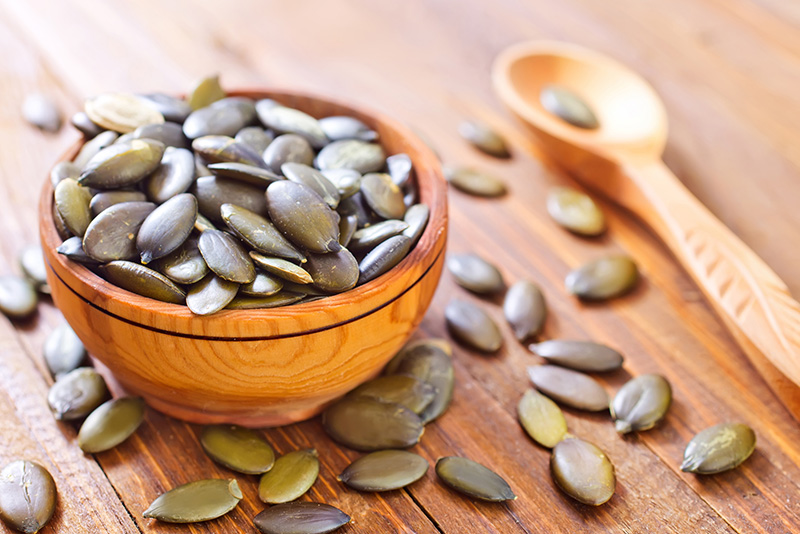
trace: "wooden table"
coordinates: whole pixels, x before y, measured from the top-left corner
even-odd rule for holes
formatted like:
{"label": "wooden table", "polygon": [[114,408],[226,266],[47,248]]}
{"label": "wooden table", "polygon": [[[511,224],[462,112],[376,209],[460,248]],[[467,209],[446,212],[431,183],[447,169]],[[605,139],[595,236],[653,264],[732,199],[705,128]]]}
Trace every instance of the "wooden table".
{"label": "wooden table", "polygon": [[[611,226],[605,238],[582,240],[555,226],[544,211],[544,195],[549,185],[570,183],[523,134],[491,92],[488,69],[493,58],[506,45],[533,38],[567,39],[610,54],[641,72],[663,96],[672,122],[666,161],[686,185],[775,269],[800,297],[800,56],[800,9],[786,0],[622,0],[369,2],[181,1],[0,0],[0,93],[3,97],[0,131],[0,216],[4,231],[0,244],[0,273],[17,272],[15,257],[24,245],[36,241],[36,197],[52,163],[78,136],[70,127],[50,137],[24,124],[18,112],[24,95],[35,90],[51,95],[71,114],[87,96],[113,90],[182,92],[207,73],[220,72],[227,87],[268,85],[315,91],[383,110],[430,136],[447,164],[474,164],[504,177],[512,193],[499,200],[476,199],[455,191],[451,195],[451,252],[475,251],[498,263],[509,282],[528,277],[543,286],[551,311],[545,337],[589,338],[616,346],[626,355],[625,370],[598,378],[613,393],[630,377],[647,372],[663,373],[674,386],[674,403],[662,427],[621,439],[606,416],[566,411],[570,431],[598,444],[616,464],[617,493],[599,509],[576,504],[554,487],[548,472],[548,452],[529,440],[516,422],[515,405],[528,385],[525,367],[538,361],[503,328],[508,343],[499,354],[486,357],[457,346],[455,356],[457,386],[450,412],[429,427],[416,451],[433,463],[441,455],[464,455],[493,467],[508,480],[520,498],[506,505],[476,502],[447,490],[432,473],[406,490],[382,494],[357,494],[334,478],[358,454],[337,446],[324,435],[317,420],[263,432],[278,452],[316,446],[323,464],[320,479],[305,498],[334,504],[352,515],[351,533],[604,532],[800,532],[800,430],[734,342],[685,273],[649,231],[612,204],[602,203]],[[54,422],[44,398],[51,382],[41,358],[43,339],[63,318],[46,299],[33,320],[12,324],[0,316],[0,464],[22,456],[46,464],[57,481],[61,502],[46,532],[253,532],[251,518],[264,507],[257,499],[256,477],[238,476],[246,497],[235,511],[222,519],[189,527],[142,520],[142,510],[162,491],[196,478],[232,476],[201,453],[197,427],[150,412],[137,434],[112,452],[85,457],[75,443],[75,426]],[[684,445],[697,431],[721,421],[742,421],[756,429],[757,452],[737,470],[703,478],[679,471]],[[614,251],[627,251],[639,262],[645,278],[634,294],[604,305],[582,305],[564,292],[564,274],[581,262]],[[500,129],[513,143],[514,158],[504,163],[476,152],[459,139],[455,129],[463,117],[480,117]],[[443,308],[452,297],[471,299],[446,273],[421,329],[421,336],[444,336]],[[502,324],[498,301],[480,302]]]}

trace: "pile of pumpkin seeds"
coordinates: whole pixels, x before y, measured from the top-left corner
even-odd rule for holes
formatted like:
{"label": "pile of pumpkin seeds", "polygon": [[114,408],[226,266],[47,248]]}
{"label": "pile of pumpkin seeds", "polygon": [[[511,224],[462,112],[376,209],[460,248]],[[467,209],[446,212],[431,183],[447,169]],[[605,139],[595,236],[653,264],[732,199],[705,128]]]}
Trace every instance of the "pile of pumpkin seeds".
{"label": "pile of pumpkin seeds", "polygon": [[429,206],[418,203],[418,190],[411,159],[405,154],[386,155],[375,131],[353,116],[333,116],[319,119],[271,100],[227,96],[215,76],[202,81],[185,100],[165,95],[106,94],[90,99],[72,121],[84,134],[87,141],[72,162],[62,162],[53,169],[54,221],[64,241],[57,252],[87,265],[110,282],[122,288],[161,301],[187,305],[195,314],[208,315],[223,309],[269,308],[314,300],[351,289],[379,277],[403,260],[422,235],[429,217]]}

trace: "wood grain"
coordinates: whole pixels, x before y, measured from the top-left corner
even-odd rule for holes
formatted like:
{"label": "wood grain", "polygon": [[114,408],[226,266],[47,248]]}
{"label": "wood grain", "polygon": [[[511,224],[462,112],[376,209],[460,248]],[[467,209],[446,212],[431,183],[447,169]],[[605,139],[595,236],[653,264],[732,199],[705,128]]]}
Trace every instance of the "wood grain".
{"label": "wood grain", "polygon": [[[485,357],[457,347],[454,354],[458,382],[451,411],[428,428],[417,450],[432,462],[442,455],[461,454],[487,464],[507,478],[521,498],[505,506],[472,502],[441,486],[432,470],[409,490],[382,495],[360,495],[336,482],[334,476],[359,454],[334,446],[316,420],[263,432],[279,452],[315,446],[323,463],[322,475],[307,498],[340,506],[356,519],[343,533],[423,532],[736,532],[778,533],[800,531],[800,430],[666,248],[628,214],[601,199],[609,224],[608,234],[594,241],[566,234],[546,217],[543,198],[549,185],[571,183],[513,122],[490,91],[489,64],[501,49],[514,42],[541,37],[568,40],[611,54],[643,73],[665,100],[671,127],[665,160],[691,191],[770,265],[796,295],[800,294],[800,214],[795,205],[800,195],[800,134],[796,90],[800,74],[798,50],[800,15],[791,3],[772,0],[700,0],[596,2],[592,0],[465,2],[321,2],[211,2],[0,0],[0,39],[6,60],[0,63],[0,83],[5,99],[0,126],[0,219],[6,232],[0,242],[0,272],[13,272],[16,252],[36,238],[36,196],[51,164],[78,136],[67,130],[52,138],[26,127],[17,114],[24,93],[36,89],[53,95],[70,112],[88,95],[109,90],[185,91],[196,78],[218,70],[227,86],[271,85],[318,92],[376,108],[423,130],[449,164],[471,164],[493,171],[508,181],[511,195],[489,202],[451,192],[449,251],[474,251],[499,264],[509,283],[524,277],[541,284],[551,310],[544,336],[595,339],[620,349],[627,359],[623,371],[597,377],[613,393],[632,375],[659,371],[671,381],[676,400],[662,427],[628,438],[618,438],[606,416],[567,412],[570,430],[605,449],[618,469],[618,492],[607,505],[597,509],[572,503],[551,484],[547,468],[548,453],[529,440],[516,423],[515,404],[527,386],[525,367],[540,361],[515,342],[503,323],[507,345],[497,356]],[[206,524],[179,527],[141,519],[141,512],[158,493],[190,479],[233,476],[200,452],[196,427],[151,412],[133,439],[91,461],[67,443],[75,429],[50,420],[42,399],[48,380],[39,354],[45,336],[61,317],[46,301],[32,321],[15,325],[16,336],[1,325],[0,458],[5,460],[30,451],[56,473],[69,473],[56,520],[45,532],[252,532],[251,517],[263,507],[256,499],[256,477],[239,477],[247,499],[229,516]],[[679,472],[684,444],[699,430],[727,419],[745,422],[755,429],[759,443],[753,456],[736,471],[707,478]],[[606,305],[584,305],[565,294],[562,277],[581,262],[621,250],[634,255],[645,276],[635,293]],[[511,141],[514,159],[500,163],[474,151],[457,137],[456,126],[466,116],[478,116],[500,129]],[[451,297],[470,298],[445,275],[420,334],[444,336],[443,309]],[[498,302],[477,301],[501,321]]]}

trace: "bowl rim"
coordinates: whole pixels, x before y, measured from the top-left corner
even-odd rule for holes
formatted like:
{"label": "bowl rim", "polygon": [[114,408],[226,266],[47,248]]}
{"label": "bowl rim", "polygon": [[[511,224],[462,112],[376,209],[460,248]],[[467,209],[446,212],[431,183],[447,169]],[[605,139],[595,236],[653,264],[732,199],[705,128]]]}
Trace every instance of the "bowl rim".
{"label": "bowl rim", "polygon": [[[265,340],[297,336],[340,327],[374,313],[402,297],[433,271],[437,277],[440,271],[432,268],[443,259],[447,233],[447,187],[438,158],[431,149],[406,126],[380,112],[307,92],[268,88],[227,90],[228,96],[242,96],[256,99],[271,98],[283,104],[303,110],[317,105],[328,111],[321,113],[309,113],[317,116],[348,115],[358,118],[377,131],[381,140],[393,146],[392,153],[406,153],[411,157],[418,188],[419,202],[427,204],[430,210],[427,227],[410,253],[397,265],[376,279],[346,292],[329,296],[315,301],[277,308],[249,310],[224,310],[208,316],[195,315],[184,305],[166,303],[136,294],[109,283],[88,268],[57,253],[55,249],[61,242],[53,221],[53,189],[50,179],[45,180],[40,197],[39,210],[40,237],[48,270],[56,279],[85,303],[109,316],[136,326],[174,336],[208,340],[244,341]],[[82,137],[55,162],[72,160],[86,140]]]}

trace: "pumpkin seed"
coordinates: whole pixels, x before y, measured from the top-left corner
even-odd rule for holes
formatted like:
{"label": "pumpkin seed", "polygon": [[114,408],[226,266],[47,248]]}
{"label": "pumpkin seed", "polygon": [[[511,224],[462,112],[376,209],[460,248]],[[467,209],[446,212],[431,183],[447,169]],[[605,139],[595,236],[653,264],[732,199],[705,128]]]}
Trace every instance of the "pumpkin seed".
{"label": "pumpkin seed", "polygon": [[370,453],[354,461],[336,478],[350,487],[359,491],[370,492],[378,492],[394,490],[405,487],[422,478],[428,470],[428,462],[419,455],[404,450],[385,450]]}
{"label": "pumpkin seed", "polygon": [[260,474],[269,471],[275,462],[275,455],[268,443],[252,430],[234,425],[212,425],[204,427],[200,438],[200,443],[207,454],[216,462],[235,471],[246,474]]}
{"label": "pumpkin seed", "polygon": [[446,340],[424,340],[420,342],[408,344],[386,367],[385,374],[408,374],[434,387],[435,397],[419,414],[424,425],[442,415],[449,405],[452,399],[454,388],[454,371],[450,355],[452,350]]}
{"label": "pumpkin seed", "polygon": [[241,163],[229,162],[223,163],[213,163],[208,166],[208,170],[215,175],[236,180],[256,186],[264,188],[274,181],[283,180],[283,177],[269,170],[254,166]]}
{"label": "pumpkin seed", "polygon": [[272,506],[261,512],[254,519],[254,525],[264,534],[324,534],[333,532],[351,521],[351,517],[335,507],[326,504],[309,502],[292,502]]}
{"label": "pumpkin seed", "polygon": [[85,101],[84,111],[93,123],[107,129],[122,133],[132,132],[142,125],[164,123],[164,116],[151,105],[135,95],[126,93],[106,93]]}
{"label": "pumpkin seed", "polygon": [[134,433],[141,423],[144,417],[145,403],[141,398],[133,397],[123,397],[107,401],[91,412],[82,425],[78,434],[78,443],[83,452],[91,454],[105,451],[115,447],[123,442]]}
{"label": "pumpkin seed", "polygon": [[[409,356],[409,360],[413,359],[412,354],[421,351],[426,354],[442,352],[447,358],[452,358],[452,347],[446,339],[438,338],[426,338],[409,342],[396,354],[384,369],[384,374],[397,374],[399,366]],[[424,381],[428,381],[425,377],[427,374],[427,365],[420,370],[423,370],[422,374],[418,373],[415,369],[406,373],[416,376]]]}
{"label": "pumpkin seed", "polygon": [[549,340],[540,343],[529,345],[530,350],[545,359],[550,363],[580,371],[591,372],[601,372],[610,371],[620,368],[623,362],[623,356],[615,350],[607,346],[597,343],[584,341],[562,340]]}
{"label": "pumpkin seed", "polygon": [[605,220],[602,212],[592,199],[587,195],[574,189],[566,187],[554,187],[548,192],[547,201],[547,208],[550,215],[556,222],[565,228],[580,235],[595,236],[602,234],[605,229]]}
{"label": "pumpkin seed", "polygon": [[684,451],[684,459],[681,467],[682,471],[700,474],[713,474],[723,472],[735,468],[748,459],[756,447],[756,435],[749,426],[739,423],[722,423],[703,430],[693,437]]}
{"label": "pumpkin seed", "polygon": [[291,134],[285,134],[277,137],[273,140],[263,153],[263,159],[266,164],[266,168],[277,174],[281,172],[282,165],[289,162],[299,163],[307,165],[312,165],[314,158],[314,152],[311,146],[307,140],[299,135]]}
{"label": "pumpkin seed", "polygon": [[501,273],[496,267],[477,255],[470,253],[451,255],[447,261],[447,267],[457,283],[463,287],[478,294],[492,294],[502,292],[506,287]]}
{"label": "pumpkin seed", "polygon": [[164,116],[165,120],[180,124],[184,122],[187,116],[191,113],[192,109],[185,100],[169,95],[161,93],[151,93],[139,96],[143,101],[158,111]]}
{"label": "pumpkin seed", "polygon": [[355,287],[359,277],[359,268],[358,263],[349,250],[343,248],[338,252],[323,254],[309,254],[305,269],[311,277],[315,286],[325,292],[336,293],[346,291]]}
{"label": "pumpkin seed", "polygon": [[110,206],[127,202],[146,202],[147,198],[145,194],[139,191],[127,190],[113,190],[109,191],[103,191],[96,194],[92,197],[89,205],[92,216],[95,217]]}
{"label": "pumpkin seed", "polygon": [[562,411],[552,400],[533,389],[528,389],[518,403],[517,411],[520,423],[531,438],[544,447],[552,448],[567,435],[567,425]]}
{"label": "pumpkin seed", "polygon": [[235,297],[239,289],[239,283],[226,280],[217,276],[213,273],[208,273],[204,278],[190,287],[186,297],[186,305],[192,312],[198,315],[207,315],[215,313],[226,307]]}
{"label": "pumpkin seed", "polygon": [[56,249],[58,253],[64,255],[73,261],[90,265],[96,265],[98,261],[87,255],[83,249],[81,237],[74,236],[67,239]]}
{"label": "pumpkin seed", "polygon": [[137,258],[136,237],[144,221],[155,210],[155,205],[148,202],[128,202],[113,205],[102,212],[92,221],[86,230],[83,240],[83,249],[88,255],[101,262],[116,260],[131,260]]}
{"label": "pumpkin seed", "polygon": [[199,234],[206,230],[211,229],[217,229],[212,222],[200,213],[198,213],[197,219],[195,223],[195,229]]}
{"label": "pumpkin seed", "polygon": [[426,227],[429,218],[430,210],[428,206],[424,204],[414,204],[407,209],[404,220],[409,226],[402,234],[410,239],[412,248],[418,242]]}
{"label": "pumpkin seed", "polygon": [[210,176],[213,174],[208,168],[205,163],[205,160],[200,153],[195,153],[194,156],[195,174],[197,177]]}
{"label": "pumpkin seed", "polygon": [[4,314],[9,318],[13,320],[22,320],[31,316],[36,310],[36,306],[38,301],[38,297],[34,287],[29,281],[21,277],[10,275],[0,276],[0,312]]}
{"label": "pumpkin seed", "polygon": [[99,267],[100,271],[105,279],[121,288],[143,296],[170,303],[183,304],[185,300],[185,293],[169,279],[152,269],[129,261],[112,261]]}
{"label": "pumpkin seed", "polygon": [[141,263],[148,264],[153,260],[161,258],[178,249],[186,240],[193,229],[197,215],[197,200],[192,194],[182,193],[171,198],[153,210],[141,224],[136,239],[136,246],[141,255]]}
{"label": "pumpkin seed", "polygon": [[504,137],[486,123],[475,119],[464,120],[459,126],[458,129],[460,136],[477,148],[485,153],[498,158],[509,158],[510,154]]}
{"label": "pumpkin seed", "polygon": [[221,135],[231,137],[235,136],[238,131],[245,127],[252,121],[252,117],[247,110],[235,105],[226,105],[226,98],[215,102],[208,106],[194,110],[186,119],[183,125],[183,133],[187,138],[192,139],[209,135]]}
{"label": "pumpkin seed", "polygon": [[250,126],[241,129],[236,133],[235,138],[238,141],[247,145],[259,154],[264,154],[263,153],[275,137],[273,133],[258,126]]}
{"label": "pumpkin seed", "polygon": [[503,308],[505,317],[512,329],[516,338],[520,341],[536,336],[542,331],[547,314],[547,309],[543,294],[537,285],[530,281],[522,280],[509,287],[504,299]]}
{"label": "pumpkin seed", "polygon": [[235,479],[205,479],[181,485],[157,497],[143,513],[143,518],[152,518],[171,523],[192,523],[212,520],[220,517],[232,511],[243,497],[240,487]]}
{"label": "pumpkin seed", "polygon": [[424,427],[418,415],[402,405],[382,402],[368,397],[346,397],[332,405],[323,413],[322,423],[329,436],[340,444],[353,449],[367,451],[410,447],[418,442],[424,431]]}
{"label": "pumpkin seed", "polygon": [[192,110],[196,110],[207,106],[226,97],[226,93],[222,88],[220,84],[218,75],[213,75],[200,79],[188,95],[186,100]]}
{"label": "pumpkin seed", "polygon": [[341,200],[351,197],[360,190],[361,176],[360,172],[350,169],[339,168],[341,169],[332,169],[320,171],[322,175],[326,177],[337,189]]}
{"label": "pumpkin seed", "polygon": [[309,273],[302,268],[284,259],[267,257],[251,250],[249,254],[253,261],[261,268],[283,279],[299,284],[309,284],[313,282],[313,279]]}
{"label": "pumpkin seed", "polygon": [[342,247],[348,247],[357,229],[358,218],[354,214],[340,217],[339,226],[339,242]]}
{"label": "pumpkin seed", "polygon": [[569,273],[565,280],[567,291],[583,299],[592,300],[605,300],[625,294],[634,288],[638,279],[638,269],[632,259],[626,256],[611,256],[592,261]]}
{"label": "pumpkin seed", "polygon": [[308,186],[320,196],[332,209],[336,209],[340,199],[338,189],[322,173],[310,166],[299,163],[288,162],[281,165],[281,171],[288,180]]}
{"label": "pumpkin seed", "polygon": [[318,149],[326,145],[329,141],[317,119],[299,110],[270,102],[266,102],[262,100],[255,104],[259,119],[266,127],[283,134],[295,134],[305,139],[313,147]]}
{"label": "pumpkin seed", "polygon": [[502,345],[502,337],[499,329],[491,317],[482,309],[471,302],[459,300],[452,300],[447,306],[445,313],[446,324],[449,332],[457,340],[476,350],[489,353],[496,352]]}
{"label": "pumpkin seed", "polygon": [[6,465],[0,472],[0,518],[11,528],[26,534],[34,534],[44,527],[51,518],[55,510],[57,499],[57,489],[51,474],[40,464],[27,460],[16,460]]}
{"label": "pumpkin seed", "polygon": [[70,178],[61,181],[56,187],[54,193],[54,198],[55,206],[64,223],[69,231],[76,236],[82,237],[87,229],[92,217],[90,207],[91,194],[88,189],[81,186],[78,182]]}
{"label": "pumpkin seed", "polygon": [[305,256],[292,245],[269,220],[253,212],[232,204],[223,204],[220,210],[221,216],[230,229],[249,246],[259,252],[280,257],[302,262],[306,261]]}
{"label": "pumpkin seed", "polygon": [[210,163],[220,163],[229,162],[245,164],[263,168],[267,168],[265,163],[259,154],[252,150],[249,146],[239,142],[232,138],[227,136],[217,135],[209,135],[196,138],[192,142],[192,147],[195,152],[200,154],[205,162]]}
{"label": "pumpkin seed", "polygon": [[56,133],[61,128],[62,120],[61,113],[55,102],[50,98],[42,94],[36,93],[27,95],[22,104],[22,114],[24,119],[32,125],[42,130],[52,133]]}
{"label": "pumpkin seed", "polygon": [[305,297],[305,294],[286,291],[282,291],[272,295],[261,297],[247,297],[237,296],[228,304],[227,309],[237,310],[260,309],[266,309],[284,306],[296,303]]}
{"label": "pumpkin seed", "polygon": [[402,259],[406,257],[411,246],[411,240],[403,235],[399,235],[390,238],[378,245],[363,258],[359,264],[359,268],[360,274],[358,282],[359,285],[366,283],[378,277],[388,271],[399,263]]}
{"label": "pumpkin seed", "polygon": [[354,170],[362,174],[379,171],[384,166],[386,159],[385,152],[379,144],[369,143],[358,140],[343,140],[330,143],[321,150],[317,157],[317,167],[321,170],[325,170],[345,168]]}
{"label": "pumpkin seed", "polygon": [[165,151],[165,145],[161,142],[148,139],[134,139],[128,142],[112,145],[101,150],[87,163],[80,177],[79,182],[82,186],[104,189],[115,189],[133,185],[141,181],[158,167]]}
{"label": "pumpkin seed", "polygon": [[320,119],[318,122],[327,139],[331,141],[337,141],[349,139],[355,139],[368,142],[377,140],[378,134],[363,122],[353,117],[347,116],[331,116]]}
{"label": "pumpkin seed", "polygon": [[476,462],[466,458],[453,456],[441,458],[437,461],[435,469],[438,476],[447,486],[468,496],[487,501],[498,502],[516,499],[516,495],[506,481],[495,472]]}
{"label": "pumpkin seed", "polygon": [[45,293],[49,293],[50,291],[47,285],[47,268],[42,249],[40,245],[31,245],[24,248],[19,254],[18,261],[21,270],[24,276],[34,287],[38,291]]}
{"label": "pumpkin seed", "polygon": [[322,297],[327,296],[327,293],[310,284],[302,284],[283,279],[284,285],[282,292],[297,293],[301,294],[305,297],[312,297],[317,296]]}
{"label": "pumpkin seed", "polygon": [[566,122],[577,127],[587,129],[597,129],[600,125],[598,120],[593,111],[582,98],[572,91],[564,87],[555,85],[549,85],[542,88],[540,95],[540,101],[545,110]]}
{"label": "pumpkin seed", "polygon": [[566,494],[579,502],[590,505],[598,506],[610,500],[615,490],[615,474],[613,465],[603,451],[593,444],[577,438],[566,438],[558,443],[552,450],[550,461],[551,474],[557,486]]}
{"label": "pumpkin seed", "polygon": [[84,111],[79,111],[72,115],[70,120],[71,124],[83,134],[86,139],[90,139],[101,133],[104,130],[90,120],[88,116]]}
{"label": "pumpkin seed", "polygon": [[235,238],[224,232],[217,230],[206,230],[200,235],[198,246],[203,257],[210,270],[223,279],[241,284],[252,282],[255,278],[255,269],[251,260],[248,256],[247,252]]}
{"label": "pumpkin seed", "polygon": [[156,203],[160,204],[179,194],[184,193],[188,190],[194,181],[196,172],[193,155],[190,150],[168,146],[165,150],[158,168],[146,178],[144,189],[151,200]]}
{"label": "pumpkin seed", "polygon": [[53,219],[53,225],[59,237],[63,240],[65,240],[72,236],[72,234],[67,228],[63,220],[63,218],[58,211],[58,210],[56,205],[54,201],[51,206],[51,212]]}
{"label": "pumpkin seed", "polygon": [[504,195],[507,191],[505,183],[497,177],[482,171],[475,169],[463,167],[456,168],[444,168],[445,176],[448,182],[458,189],[466,193],[483,197],[495,197]]}
{"label": "pumpkin seed", "polygon": [[79,178],[81,170],[75,163],[68,161],[63,161],[56,164],[51,171],[50,175],[51,183],[54,189],[63,179],[70,178],[76,180]]}
{"label": "pumpkin seed", "polygon": [[372,209],[380,216],[386,219],[398,219],[404,216],[406,209],[403,199],[403,194],[399,187],[394,184],[390,175],[383,173],[368,173],[362,177],[360,190],[368,206]]}
{"label": "pumpkin seed", "polygon": [[341,200],[337,209],[337,213],[342,217],[353,215],[355,215],[357,219],[357,228],[361,228],[369,225],[375,222],[372,217],[368,212],[362,195],[359,191],[351,196]]}
{"label": "pumpkin seed", "polygon": [[186,149],[190,148],[190,144],[183,132],[181,125],[174,122],[166,122],[161,124],[151,124],[142,126],[138,128],[131,133],[125,135],[131,135],[133,139],[149,139],[159,141],[167,147]]}
{"label": "pumpkin seed", "polygon": [[408,154],[400,153],[387,157],[386,162],[388,172],[391,177],[394,184],[401,188],[405,186],[409,181],[413,167],[412,162]]}
{"label": "pumpkin seed", "polygon": [[578,409],[589,411],[601,411],[609,409],[609,398],[602,386],[592,378],[580,372],[552,365],[528,366],[528,374],[534,386],[547,396],[560,403]]}
{"label": "pumpkin seed", "polygon": [[392,374],[379,377],[363,384],[352,391],[350,395],[356,397],[369,397],[383,402],[396,403],[406,407],[418,415],[432,402],[436,395],[436,391],[433,386],[411,375],[401,374]]}
{"label": "pumpkin seed", "polygon": [[61,323],[47,338],[43,347],[43,354],[45,362],[52,376],[57,379],[66,374],[76,369],[86,360],[87,352],[83,344],[68,323]]}
{"label": "pumpkin seed", "polygon": [[199,250],[197,243],[197,239],[190,236],[178,249],[162,258],[151,263],[151,267],[175,282],[181,284],[192,284],[202,279],[208,272],[208,268]]}
{"label": "pumpkin seed", "polygon": [[668,381],[664,377],[654,374],[645,374],[632,379],[623,386],[614,398],[610,406],[611,413],[617,432],[624,434],[633,431],[648,430],[657,424],[666,414],[671,404],[672,397],[671,388]]}
{"label": "pumpkin seed", "polygon": [[238,206],[263,216],[267,215],[267,206],[265,197],[261,188],[237,181],[211,176],[197,178],[190,190],[197,198],[199,211],[205,217],[216,223],[224,222],[220,210],[222,205],[228,203]]}
{"label": "pumpkin seed", "polygon": [[271,470],[262,475],[259,485],[259,497],[263,502],[273,504],[285,503],[297,499],[306,493],[317,480],[319,472],[319,461],[316,449],[309,449],[288,453],[278,458]]}
{"label": "pumpkin seed", "polygon": [[267,189],[266,196],[269,215],[273,223],[289,240],[311,252],[319,253],[336,252],[342,248],[338,241],[339,235],[338,223],[340,218],[313,190],[304,185],[286,180],[272,183]]}
{"label": "pumpkin seed", "polygon": [[249,296],[264,297],[272,295],[280,291],[283,287],[284,283],[280,278],[267,274],[263,272],[257,271],[256,276],[253,282],[240,286],[239,293],[245,296]]}
{"label": "pumpkin seed", "polygon": [[375,247],[378,244],[393,236],[400,234],[406,230],[410,226],[406,222],[394,219],[383,221],[358,230],[353,233],[352,238],[349,243],[350,250],[368,250]]}
{"label": "pumpkin seed", "polygon": [[107,130],[102,132],[92,139],[84,144],[73,161],[76,166],[83,170],[88,162],[98,153],[105,148],[113,145],[120,135],[116,132]]}
{"label": "pumpkin seed", "polygon": [[89,414],[104,402],[109,394],[104,378],[91,367],[81,367],[68,372],[56,380],[48,392],[48,403],[52,412],[57,420],[70,420],[79,419]]}

